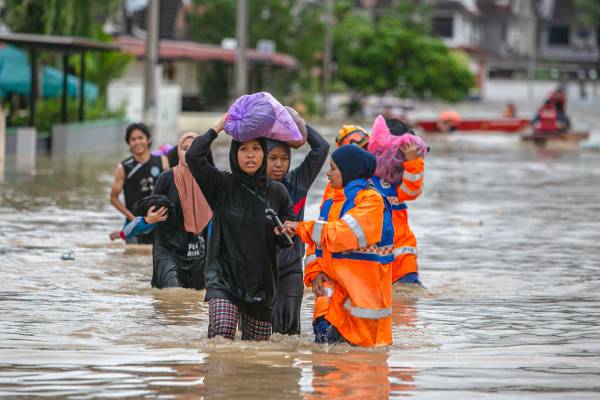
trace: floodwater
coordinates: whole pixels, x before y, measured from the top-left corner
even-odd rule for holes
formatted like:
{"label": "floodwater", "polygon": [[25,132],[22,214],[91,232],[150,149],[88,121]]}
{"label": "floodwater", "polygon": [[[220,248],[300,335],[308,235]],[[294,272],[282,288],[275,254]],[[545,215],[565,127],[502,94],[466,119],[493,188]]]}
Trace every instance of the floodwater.
{"label": "floodwater", "polygon": [[[427,162],[425,194],[409,206],[410,221],[419,243],[421,276],[430,293],[396,290],[394,302],[394,345],[372,351],[341,346],[323,347],[313,344],[310,323],[313,295],[306,291],[302,312],[303,332],[298,338],[275,335],[267,344],[206,339],[208,315],[202,292],[182,289],[151,290],[151,258],[149,249],[108,241],[108,232],[118,228],[123,221],[107,202],[112,171],[118,159],[65,161],[40,159],[35,177],[22,176],[9,169],[0,200],[0,396],[12,398],[51,397],[74,399],[109,398],[177,398],[310,399],[329,398],[508,399],[595,399],[600,398],[600,153],[568,149],[550,150],[528,146],[509,136],[474,136],[427,138],[432,150]],[[325,180],[323,173],[311,192],[307,217],[315,217]],[[226,148],[220,147],[217,157],[221,166],[226,159]],[[76,260],[61,260],[62,252],[73,251]]]}

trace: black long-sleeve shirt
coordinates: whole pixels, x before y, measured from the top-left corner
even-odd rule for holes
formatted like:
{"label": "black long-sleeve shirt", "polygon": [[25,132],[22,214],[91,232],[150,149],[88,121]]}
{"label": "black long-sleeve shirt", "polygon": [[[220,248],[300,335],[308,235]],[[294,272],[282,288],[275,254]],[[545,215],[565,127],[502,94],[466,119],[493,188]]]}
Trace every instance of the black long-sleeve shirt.
{"label": "black long-sleeve shirt", "polygon": [[212,129],[194,140],[186,155],[186,161],[191,171],[213,211],[213,224],[208,245],[207,263],[205,268],[206,300],[213,298],[225,298],[237,305],[245,312],[262,321],[271,321],[278,280],[278,267],[276,255],[276,245],[282,238],[274,233],[274,224],[265,214],[266,203],[261,199],[266,200],[271,208],[276,211],[282,221],[294,219],[291,200],[284,186],[278,182],[268,180],[266,185],[250,189],[255,190],[258,195],[252,193],[240,183],[233,174],[221,171],[210,164],[208,158],[211,144],[218,135]]}

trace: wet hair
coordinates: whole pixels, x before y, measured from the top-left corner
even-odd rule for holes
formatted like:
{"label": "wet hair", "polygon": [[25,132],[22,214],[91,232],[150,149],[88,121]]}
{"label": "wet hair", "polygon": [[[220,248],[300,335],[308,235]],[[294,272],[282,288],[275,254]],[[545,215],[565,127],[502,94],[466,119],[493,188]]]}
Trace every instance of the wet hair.
{"label": "wet hair", "polygon": [[415,135],[414,131],[412,129],[409,125],[404,124],[403,122],[398,119],[394,118],[389,118],[385,120],[388,128],[390,132],[393,136],[400,136],[404,134],[408,134]]}
{"label": "wet hair", "polygon": [[132,134],[134,130],[140,130],[150,141],[151,139],[151,135],[150,130],[147,125],[144,125],[146,124],[139,122],[141,123],[132,123],[128,125],[126,129],[125,140],[128,145],[129,141]]}

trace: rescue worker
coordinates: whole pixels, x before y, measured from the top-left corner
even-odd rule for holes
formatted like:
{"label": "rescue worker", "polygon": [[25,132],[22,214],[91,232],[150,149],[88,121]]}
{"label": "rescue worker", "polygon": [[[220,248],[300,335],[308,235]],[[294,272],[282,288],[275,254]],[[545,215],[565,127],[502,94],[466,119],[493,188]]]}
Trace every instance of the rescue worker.
{"label": "rescue worker", "polygon": [[515,104],[512,102],[507,102],[503,113],[503,117],[508,118],[516,118],[517,116],[517,110]]}
{"label": "rescue worker", "polygon": [[278,281],[277,246],[284,247],[292,245],[276,229],[276,220],[270,211],[274,211],[283,222],[294,218],[291,200],[284,185],[267,177],[266,142],[264,138],[243,142],[231,141],[229,158],[231,173],[220,171],[209,162],[210,146],[224,126],[227,113],[216,126],[194,140],[185,157],[192,174],[206,198],[213,212],[213,218],[208,247],[205,271],[206,294],[205,299],[209,304],[208,337],[220,336],[233,340],[239,323],[241,322],[242,340],[268,340],[271,334],[274,307]]}
{"label": "rescue worker", "polygon": [[180,137],[177,144],[179,164],[160,175],[153,190],[153,195],[141,200],[134,208],[140,208],[145,217],[138,217],[127,225],[121,232],[111,234],[111,240],[118,236],[124,239],[138,232],[147,232],[157,229],[153,246],[153,265],[152,286],[157,288],[180,287],[198,289],[204,289],[204,269],[206,252],[207,228],[213,212],[185,162],[185,155],[192,142],[199,135],[194,132],[187,132]]}
{"label": "rescue worker", "polygon": [[567,129],[568,126],[563,116],[559,114],[553,101],[548,99],[540,109],[532,122],[535,133],[552,133],[561,132]]}
{"label": "rescue worker", "polygon": [[339,132],[336,138],[336,146],[339,147],[343,145],[349,144],[353,144],[357,145],[362,148],[366,149],[368,144],[369,136],[365,129],[360,126],[356,125],[343,125]]}
{"label": "rescue worker", "polygon": [[[132,123],[126,129],[125,140],[129,147],[132,155],[118,164],[114,172],[114,181],[111,189],[110,202],[116,209],[126,217],[125,224],[135,218],[131,210],[137,201],[151,194],[156,180],[162,171],[169,168],[166,157],[152,155],[150,151],[151,141],[151,134],[149,129],[144,123]],[[126,243],[135,243],[152,244],[154,239],[153,234],[130,237]],[[119,196],[123,191],[125,204],[120,201]]]}
{"label": "rescue worker", "polygon": [[462,119],[459,113],[455,111],[445,110],[440,113],[438,119],[438,129],[442,132],[452,133],[456,131]]}
{"label": "rescue worker", "polygon": [[319,221],[287,222],[286,228],[296,233],[308,246],[304,280],[307,286],[312,286],[316,298],[313,325],[316,343],[348,342],[353,345],[367,347],[388,345],[392,343],[391,318],[392,292],[393,232],[391,212],[388,201],[370,185],[369,180],[376,168],[376,157],[358,146],[342,146],[332,153],[329,170],[327,176],[334,191],[332,197],[325,199],[321,206]]}
{"label": "rescue worker", "polygon": [[[307,132],[307,141],[311,149],[302,162],[298,167],[290,171],[291,155],[291,150],[289,145],[283,142],[272,140],[267,140],[267,174],[271,179],[281,182],[286,187],[291,199],[296,220],[303,220],[307,194],[309,189],[319,174],[327,158],[330,144],[313,128],[302,122]],[[292,247],[279,250],[277,255],[279,267],[279,282],[273,322],[273,332],[284,334],[300,334],[300,310],[304,289],[302,273],[302,262],[305,252],[305,245],[297,238],[293,238],[294,243]]]}
{"label": "rescue worker", "polygon": [[[417,245],[416,238],[409,226],[407,206],[405,202],[417,199],[421,195],[424,181],[424,160],[418,156],[417,149],[414,144],[408,144],[401,147],[405,161],[401,164],[404,170],[401,183],[389,183],[377,176],[373,176],[371,180],[376,189],[387,198],[392,207],[392,216],[394,228],[394,245],[393,282],[398,283],[423,285],[419,279],[417,257]],[[386,124],[391,134],[395,136],[400,136],[404,134],[415,134],[410,128],[397,119],[387,119]]]}

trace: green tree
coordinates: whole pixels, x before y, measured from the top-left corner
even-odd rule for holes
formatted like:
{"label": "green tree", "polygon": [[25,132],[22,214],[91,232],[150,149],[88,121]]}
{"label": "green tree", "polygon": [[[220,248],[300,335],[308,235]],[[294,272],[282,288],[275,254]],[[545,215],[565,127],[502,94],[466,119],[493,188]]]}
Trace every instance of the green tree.
{"label": "green tree", "polygon": [[581,20],[586,26],[591,27],[597,27],[600,23],[600,2],[597,0],[576,0],[575,5]]}
{"label": "green tree", "polygon": [[121,4],[121,0],[5,0],[5,20],[7,24],[14,32],[33,33],[68,36],[79,36],[95,38],[101,33],[104,18],[118,10]]}
{"label": "green tree", "polygon": [[450,101],[457,101],[465,96],[474,83],[473,77],[467,66],[449,52],[441,40],[426,35],[423,30],[409,27],[393,15],[381,17],[375,24],[369,17],[357,15],[349,15],[336,27],[335,42],[335,56],[338,67],[338,77],[352,90],[359,94],[381,94],[390,92],[402,96],[431,96]]}
{"label": "green tree", "polygon": [[[103,24],[107,18],[120,10],[121,0],[5,0],[5,19],[7,24],[14,32],[64,36],[80,36],[108,42],[112,41],[112,37],[102,32]],[[101,98],[104,98],[109,80],[121,77],[127,66],[133,59],[132,55],[113,52],[105,53],[86,53],[86,79],[99,85]],[[44,55],[43,62],[51,64],[60,64],[60,55],[48,53]],[[79,74],[79,60],[71,58],[71,70]]]}

